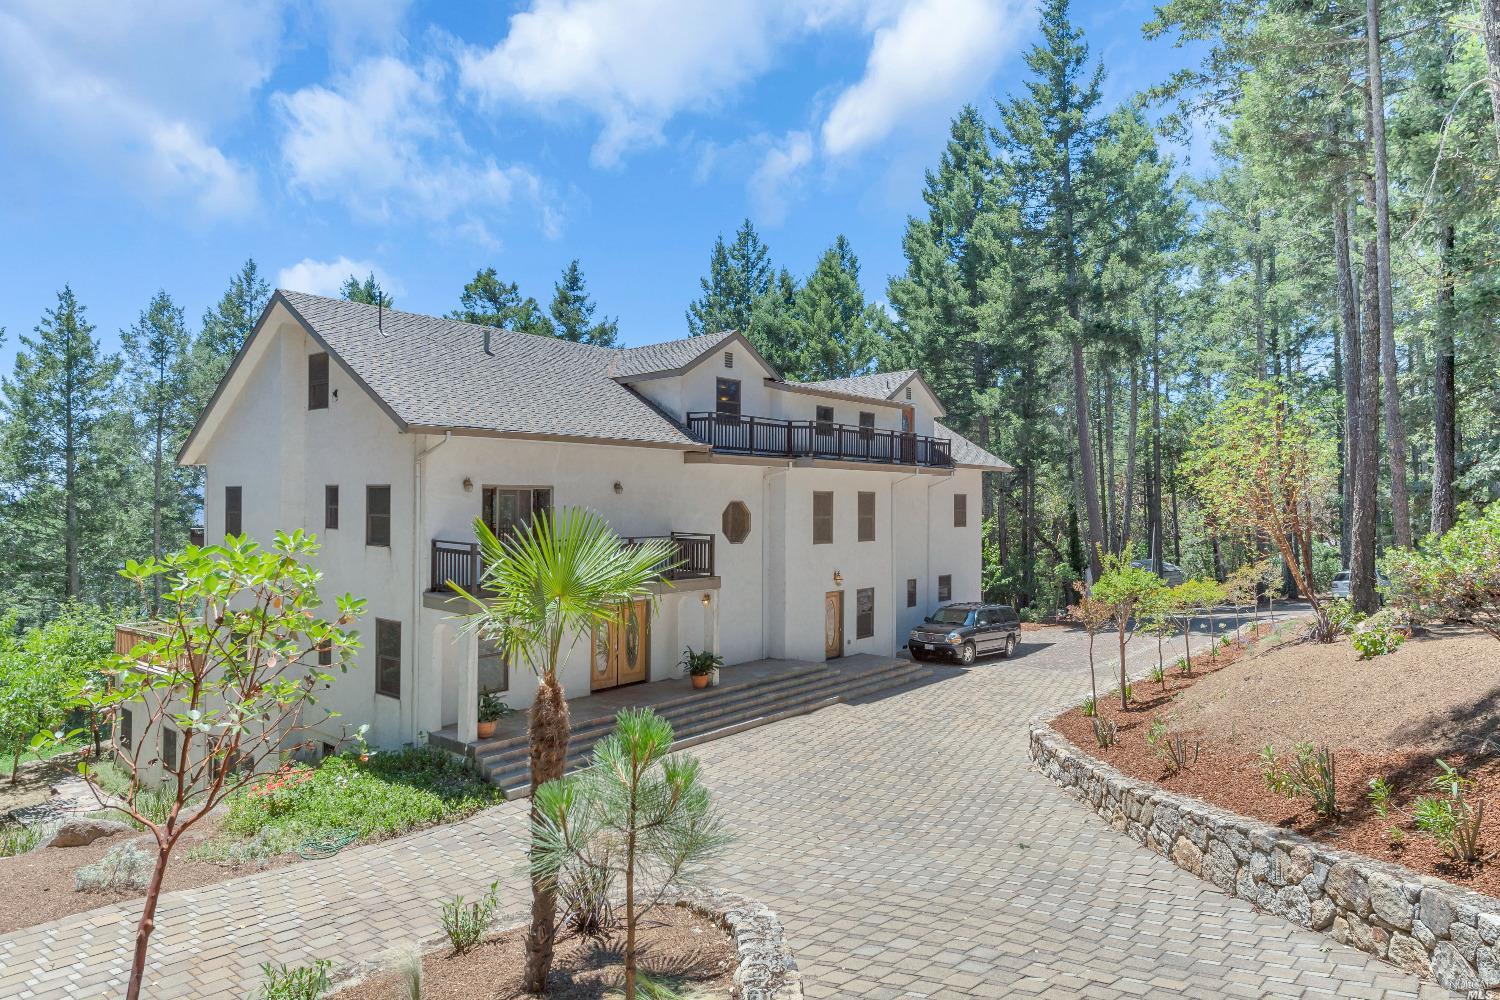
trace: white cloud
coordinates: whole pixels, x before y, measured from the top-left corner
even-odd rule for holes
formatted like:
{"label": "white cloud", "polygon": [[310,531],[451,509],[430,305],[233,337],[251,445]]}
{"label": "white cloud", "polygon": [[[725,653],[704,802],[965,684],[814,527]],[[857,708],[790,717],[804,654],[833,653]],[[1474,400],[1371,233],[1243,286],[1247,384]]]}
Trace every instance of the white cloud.
{"label": "white cloud", "polygon": [[1017,0],[910,0],[891,22],[876,28],[863,78],[839,95],[821,128],[822,147],[834,157],[854,152],[882,140],[911,117],[935,113],[949,114],[994,72],[1000,59],[1014,47],[1021,31],[1029,24],[1025,5]]}
{"label": "white cloud", "polygon": [[383,290],[394,299],[404,293],[404,288],[379,266],[367,260],[352,260],[344,255],[333,260],[321,261],[307,258],[278,272],[275,284],[277,288],[331,296],[337,295],[344,282],[352,275],[362,280],[372,272]]}
{"label": "white cloud", "polygon": [[628,150],[661,142],[663,126],[680,111],[708,109],[729,92],[755,78],[769,66],[779,41],[801,29],[815,17],[826,21],[850,0],[830,0],[807,12],[784,0],[718,0],[537,0],[530,9],[512,16],[507,35],[491,49],[466,51],[460,58],[462,84],[490,109],[513,101],[545,110],[578,107],[599,118],[603,127],[592,152],[596,165],[615,165]]}
{"label": "white cloud", "polygon": [[455,220],[462,229],[488,242],[493,239],[474,213],[508,206],[519,197],[539,206],[544,233],[556,234],[557,210],[548,203],[542,181],[523,165],[502,165],[471,150],[445,108],[445,66],[432,59],[417,68],[389,55],[364,61],[329,86],[315,85],[272,97],[284,125],[281,150],[291,186],[319,199],[343,200],[355,214],[380,220],[407,212],[432,221]]}
{"label": "white cloud", "polygon": [[254,93],[269,75],[281,32],[282,12],[278,3],[222,2],[207,6],[192,0],[164,0],[147,5],[106,1],[58,3],[51,0],[14,0],[0,14],[0,118],[36,147],[73,162],[92,162],[128,186],[155,197],[187,197],[207,216],[241,215],[255,203],[254,171],[225,153],[212,137],[215,130],[247,110]]}
{"label": "white cloud", "polygon": [[814,144],[812,135],[808,131],[795,130],[788,133],[779,140],[772,141],[761,162],[748,181],[748,187],[760,218],[767,225],[778,225],[787,215],[790,195],[800,173],[813,160]]}

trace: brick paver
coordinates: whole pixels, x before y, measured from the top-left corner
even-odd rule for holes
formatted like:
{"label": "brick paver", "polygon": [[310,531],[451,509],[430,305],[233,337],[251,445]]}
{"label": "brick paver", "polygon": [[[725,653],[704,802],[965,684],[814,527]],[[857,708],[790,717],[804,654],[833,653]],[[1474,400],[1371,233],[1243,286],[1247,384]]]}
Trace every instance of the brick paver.
{"label": "brick paver", "polygon": [[[985,661],[969,672],[941,668],[934,682],[867,703],[841,706],[718,741],[698,749],[737,843],[717,882],[760,899],[781,913],[812,997],[1281,998],[1345,997],[1383,999],[1447,996],[1378,961],[1233,900],[1109,829],[1028,765],[1024,731],[1026,720],[1086,687],[1082,637],[1059,629],[1028,633],[1018,659]],[[170,894],[160,909],[149,997],[246,997],[263,961],[378,962],[389,948],[437,933],[439,900],[501,879],[510,918],[524,914],[524,803],[509,803],[460,824],[203,889]],[[0,997],[64,999],[120,995],[137,908],[120,905],[0,937]]]}

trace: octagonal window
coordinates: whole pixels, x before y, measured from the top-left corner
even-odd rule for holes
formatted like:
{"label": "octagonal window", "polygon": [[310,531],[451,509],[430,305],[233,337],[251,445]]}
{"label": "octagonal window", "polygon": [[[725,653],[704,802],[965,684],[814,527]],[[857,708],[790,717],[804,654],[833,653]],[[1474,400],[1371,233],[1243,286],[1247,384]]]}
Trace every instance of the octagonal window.
{"label": "octagonal window", "polygon": [[749,508],[743,501],[732,501],[725,507],[722,517],[722,532],[727,541],[733,544],[739,544],[745,541],[751,531],[751,516]]}

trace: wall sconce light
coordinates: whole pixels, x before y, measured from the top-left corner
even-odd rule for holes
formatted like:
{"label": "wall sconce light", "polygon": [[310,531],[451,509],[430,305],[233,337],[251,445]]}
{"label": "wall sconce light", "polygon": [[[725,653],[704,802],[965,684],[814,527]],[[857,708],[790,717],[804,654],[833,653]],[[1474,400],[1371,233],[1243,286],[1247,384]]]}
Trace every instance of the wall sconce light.
{"label": "wall sconce light", "polygon": [[835,586],[842,586],[843,582],[843,578],[841,572],[836,569],[833,574],[833,582]]}
{"label": "wall sconce light", "polygon": [[623,493],[623,484],[619,481],[615,481],[613,484],[613,491],[617,494]]}
{"label": "wall sconce light", "polygon": [[469,493],[473,491],[474,485],[472,479],[469,477],[465,477],[462,484],[464,492]]}
{"label": "wall sconce light", "polygon": [[706,592],[702,594],[700,599],[703,606],[707,607],[711,605],[711,595]]}

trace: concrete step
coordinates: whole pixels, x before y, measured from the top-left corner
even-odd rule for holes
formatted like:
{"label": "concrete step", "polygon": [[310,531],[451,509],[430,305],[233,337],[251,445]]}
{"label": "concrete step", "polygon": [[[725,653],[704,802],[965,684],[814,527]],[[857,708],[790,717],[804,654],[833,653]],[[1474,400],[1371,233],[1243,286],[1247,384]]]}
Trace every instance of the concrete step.
{"label": "concrete step", "polygon": [[[796,685],[776,684],[776,689],[760,697],[736,698],[734,704],[699,703],[696,711],[663,711],[664,706],[654,707],[673,722],[675,737],[674,748],[683,749],[761,726],[923,680],[932,674],[928,667],[901,661],[851,678],[836,671],[825,671],[832,675],[816,679],[805,677]],[[529,790],[529,755],[525,745],[479,759],[482,773],[510,797],[524,796]],[[608,725],[584,735],[575,731],[566,768],[571,772],[589,764],[595,744],[613,729],[613,719]]]}

